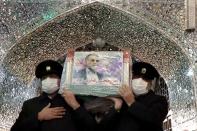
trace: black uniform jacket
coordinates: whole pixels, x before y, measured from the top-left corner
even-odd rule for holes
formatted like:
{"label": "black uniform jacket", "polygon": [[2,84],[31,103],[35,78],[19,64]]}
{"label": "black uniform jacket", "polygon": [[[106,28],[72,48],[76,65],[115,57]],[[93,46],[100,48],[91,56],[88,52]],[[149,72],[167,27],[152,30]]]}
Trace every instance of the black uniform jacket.
{"label": "black uniform jacket", "polygon": [[112,124],[115,126],[114,130],[121,131],[163,131],[162,126],[163,121],[165,118],[168,112],[168,104],[166,98],[162,96],[156,95],[155,95],[153,91],[149,91],[149,93],[139,96],[135,98],[136,101],[129,107],[125,104],[118,115],[118,118],[115,119],[117,119],[116,124]]}
{"label": "black uniform jacket", "polygon": [[[47,95],[48,94],[44,94],[38,97],[25,101],[23,105],[22,110],[20,113],[18,118],[14,124],[11,129],[11,131],[93,131],[96,125],[95,126],[96,123],[92,116],[90,116],[88,112],[82,107],[80,107],[76,110],[72,110],[66,103],[61,95],[56,95],[53,99],[49,99]],[[51,107],[61,107],[63,106],[66,110],[65,114],[62,118],[49,120],[43,121],[42,122],[38,120],[38,112],[40,112],[43,108],[49,104],[50,103],[51,103]]]}

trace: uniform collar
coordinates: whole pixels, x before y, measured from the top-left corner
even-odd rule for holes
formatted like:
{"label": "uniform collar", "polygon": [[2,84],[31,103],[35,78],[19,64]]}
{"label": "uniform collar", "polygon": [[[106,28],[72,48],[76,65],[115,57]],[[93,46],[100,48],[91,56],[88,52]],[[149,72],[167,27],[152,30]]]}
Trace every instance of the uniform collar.
{"label": "uniform collar", "polygon": [[55,94],[57,95],[53,97],[55,98],[51,99],[49,98],[47,93],[43,92],[40,96],[40,101],[47,100],[52,100],[58,98],[62,97],[61,96],[60,94]]}
{"label": "uniform collar", "polygon": [[151,90],[149,90],[148,93],[141,95],[137,96],[136,99],[140,99],[153,94],[155,93]]}

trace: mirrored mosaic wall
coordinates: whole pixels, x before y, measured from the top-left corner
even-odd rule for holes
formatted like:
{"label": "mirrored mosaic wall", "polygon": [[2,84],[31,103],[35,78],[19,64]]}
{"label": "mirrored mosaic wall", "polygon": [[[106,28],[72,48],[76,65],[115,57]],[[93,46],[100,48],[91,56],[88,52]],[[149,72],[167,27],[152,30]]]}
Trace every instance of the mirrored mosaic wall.
{"label": "mirrored mosaic wall", "polygon": [[131,48],[132,54],[144,61],[149,62],[155,66],[167,83],[168,88],[173,129],[179,131],[185,129],[193,130],[197,128],[197,108],[196,104],[197,84],[197,31],[189,33],[184,31],[184,7],[184,0],[99,0],[103,3],[91,3],[91,0],[43,0],[39,3],[37,0],[25,1],[15,1],[4,0],[0,2],[0,55],[1,59],[0,76],[0,131],[7,131],[11,126],[17,117],[22,105],[23,101],[37,95],[37,81],[34,77],[34,66],[39,62],[45,59],[56,59],[65,54],[66,49],[73,47],[77,47],[90,42],[97,37],[103,38],[106,42],[122,48]]}

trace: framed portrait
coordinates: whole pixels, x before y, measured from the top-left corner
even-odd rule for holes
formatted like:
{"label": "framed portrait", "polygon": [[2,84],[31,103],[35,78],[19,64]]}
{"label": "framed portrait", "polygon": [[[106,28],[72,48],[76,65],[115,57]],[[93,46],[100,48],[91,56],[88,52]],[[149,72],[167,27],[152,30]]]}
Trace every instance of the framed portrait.
{"label": "framed portrait", "polygon": [[130,71],[129,67],[130,59],[130,55],[129,51],[87,51],[89,52],[84,51],[76,52],[72,50],[70,50],[67,54],[67,59],[65,60],[63,72],[61,82],[61,86],[60,93],[62,92],[65,87],[72,91],[76,94],[87,95],[100,96],[104,96],[117,95],[118,91],[118,89],[122,84],[126,84],[129,85],[129,77]]}

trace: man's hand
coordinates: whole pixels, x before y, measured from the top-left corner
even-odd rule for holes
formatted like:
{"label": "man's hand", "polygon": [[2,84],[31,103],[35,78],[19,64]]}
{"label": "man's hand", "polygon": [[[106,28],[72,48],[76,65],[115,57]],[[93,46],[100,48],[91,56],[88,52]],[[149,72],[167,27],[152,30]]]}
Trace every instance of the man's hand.
{"label": "man's hand", "polygon": [[65,111],[64,107],[58,107],[50,108],[50,104],[51,106],[50,102],[48,105],[41,110],[38,114],[38,120],[42,121],[45,120],[49,120],[58,118],[62,118],[64,116],[65,112]]}
{"label": "man's hand", "polygon": [[107,99],[109,99],[113,101],[114,103],[114,107],[116,110],[120,110],[122,106],[123,101],[119,98],[111,97],[107,97]]}
{"label": "man's hand", "polygon": [[121,96],[127,104],[129,106],[130,106],[135,102],[135,98],[133,93],[131,89],[132,88],[127,87],[129,86],[123,85],[119,90],[119,92]]}
{"label": "man's hand", "polygon": [[75,110],[80,107],[80,105],[77,101],[74,94],[70,91],[67,89],[65,89],[62,95],[64,99],[70,107],[71,107]]}

